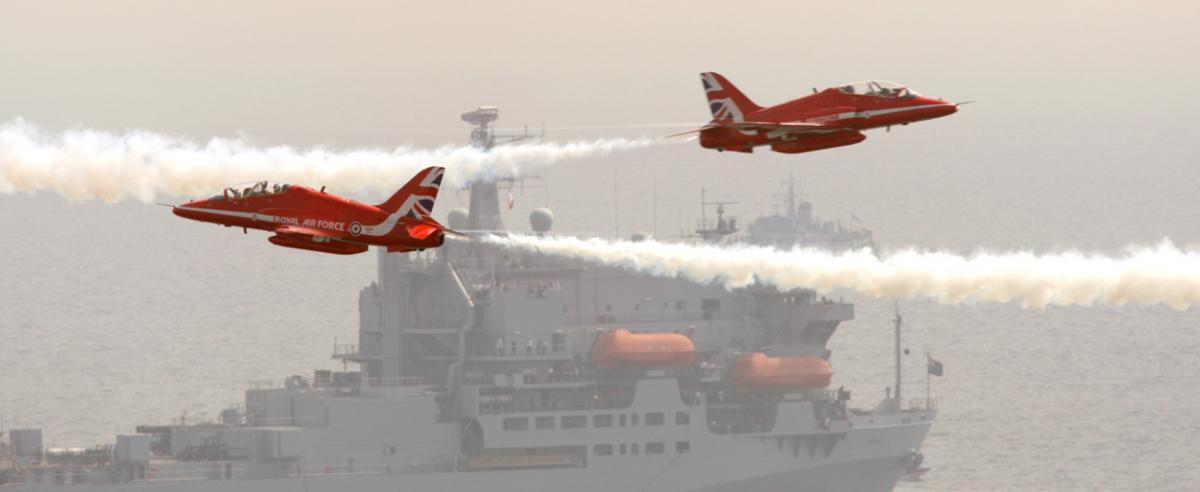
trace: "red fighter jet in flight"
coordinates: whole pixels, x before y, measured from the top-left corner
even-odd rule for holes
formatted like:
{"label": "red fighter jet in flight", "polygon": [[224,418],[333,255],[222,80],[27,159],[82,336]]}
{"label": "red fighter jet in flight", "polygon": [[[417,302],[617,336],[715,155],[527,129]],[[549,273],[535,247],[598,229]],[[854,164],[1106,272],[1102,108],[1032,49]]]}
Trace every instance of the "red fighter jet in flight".
{"label": "red fighter jet in flight", "polygon": [[701,146],[712,149],[751,153],[755,147],[769,145],[773,151],[784,153],[800,153],[855,144],[866,138],[862,130],[899,125],[945,116],[956,112],[959,104],[923,96],[900,84],[878,81],[856,83],[826,89],[786,103],[764,108],[755,104],[724,77],[714,72],[700,74],[713,118],[710,123],[699,129],[679,134],[698,133]]}
{"label": "red fighter jet in flight", "polygon": [[265,181],[249,184],[243,188],[234,186],[211,198],[192,201],[173,207],[173,213],[182,217],[232,227],[251,228],[274,232],[269,241],[275,245],[335,254],[355,254],[365,252],[370,245],[385,246],[389,252],[404,252],[417,251],[442,245],[446,233],[459,234],[444,227],[430,217],[444,173],[443,167],[430,167],[420,172],[390,198],[379,205],[369,205],[311,188],[282,184],[271,185]]}

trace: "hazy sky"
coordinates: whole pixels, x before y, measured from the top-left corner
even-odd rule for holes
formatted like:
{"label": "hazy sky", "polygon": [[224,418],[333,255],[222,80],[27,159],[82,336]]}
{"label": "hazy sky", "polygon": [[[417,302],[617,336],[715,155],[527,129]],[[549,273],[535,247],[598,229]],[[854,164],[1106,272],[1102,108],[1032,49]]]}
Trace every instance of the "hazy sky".
{"label": "hazy sky", "polygon": [[198,137],[245,135],[273,143],[391,146],[404,141],[425,144],[461,141],[464,127],[457,114],[480,104],[499,104],[506,124],[585,125],[707,120],[697,72],[722,71],[760,104],[776,103],[839,82],[875,78],[901,81],[926,94],[954,100],[978,99],[992,118],[1076,117],[1122,119],[1152,115],[1187,119],[1199,109],[1200,2],[818,2],[780,1],[577,2],[565,1],[480,2],[412,2],[180,1],[4,2],[0,17],[0,120],[22,117],[51,129],[82,126],[114,130],[140,128]]}

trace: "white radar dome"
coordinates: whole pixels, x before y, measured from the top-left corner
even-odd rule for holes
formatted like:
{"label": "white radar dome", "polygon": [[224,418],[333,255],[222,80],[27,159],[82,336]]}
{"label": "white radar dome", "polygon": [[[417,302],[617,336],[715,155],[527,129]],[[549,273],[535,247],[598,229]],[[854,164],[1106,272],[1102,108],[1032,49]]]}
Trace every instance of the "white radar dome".
{"label": "white radar dome", "polygon": [[552,228],[554,220],[554,215],[550,209],[544,208],[540,208],[532,210],[529,218],[532,230],[539,233],[546,233]]}

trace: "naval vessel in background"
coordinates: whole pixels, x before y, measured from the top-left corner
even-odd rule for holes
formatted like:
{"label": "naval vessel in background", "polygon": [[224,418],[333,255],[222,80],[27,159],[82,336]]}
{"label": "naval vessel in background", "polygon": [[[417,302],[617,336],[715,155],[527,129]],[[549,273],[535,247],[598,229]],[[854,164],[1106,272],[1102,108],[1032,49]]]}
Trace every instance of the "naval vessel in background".
{"label": "naval vessel in background", "polygon": [[[11,429],[0,459],[0,490],[195,491],[337,491],[453,490],[692,491],[887,491],[921,460],[919,450],[937,414],[933,400],[902,400],[899,389],[881,401],[858,407],[847,389],[830,389],[834,356],[826,345],[840,324],[854,318],[854,305],[822,298],[812,291],[755,287],[733,291],[674,278],[661,278],[465,242],[451,242],[436,250],[405,254],[379,252],[377,280],[359,292],[360,326],[357,344],[336,344],[333,357],[343,362],[342,371],[319,370],[247,389],[244,404],[225,409],[214,422],[143,425],[109,444],[86,448],[43,448],[40,429]],[[873,244],[869,231],[845,229],[813,218],[810,205],[789,192],[785,212],[754,221],[743,235],[735,218],[702,219],[696,234],[705,240],[856,248]],[[469,209],[451,211],[450,227],[504,233],[496,182],[471,184]],[[462,116],[476,126],[472,140],[485,149],[499,143],[491,125],[499,114],[486,106]],[[530,215],[533,234],[548,234],[554,215],[541,208]]]}

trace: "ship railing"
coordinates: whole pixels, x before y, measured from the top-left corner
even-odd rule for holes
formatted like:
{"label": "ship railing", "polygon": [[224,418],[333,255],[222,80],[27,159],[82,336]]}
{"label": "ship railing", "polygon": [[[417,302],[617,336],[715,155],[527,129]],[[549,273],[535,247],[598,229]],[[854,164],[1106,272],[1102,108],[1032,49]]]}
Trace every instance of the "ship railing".
{"label": "ship railing", "polygon": [[295,416],[271,417],[247,416],[247,424],[253,426],[265,426],[269,427],[286,426],[297,426],[301,427],[322,426],[327,424],[327,420],[323,416]]}
{"label": "ship railing", "polygon": [[423,377],[417,376],[410,376],[406,377],[371,377],[363,378],[364,385],[370,387],[412,387],[425,386],[425,381]]}
{"label": "ship railing", "polygon": [[[724,319],[741,319],[754,314],[751,309],[741,308],[724,307],[720,309],[696,310],[691,308],[687,311],[674,311],[670,313],[629,311],[609,312],[597,314],[594,320],[594,324],[621,325],[635,323],[652,323],[678,327],[677,331],[684,334],[688,334],[688,328],[697,323],[713,320]],[[637,327],[631,327],[631,331],[638,331]]]}
{"label": "ship railing", "polygon": [[517,401],[501,398],[496,398],[479,404],[479,414],[500,414],[547,411],[578,411],[608,409],[620,409],[629,407],[632,402],[632,398],[594,399],[581,398],[573,399]]}
{"label": "ship railing", "polygon": [[333,353],[333,357],[360,355],[380,355],[381,351],[378,347],[370,346],[360,346],[356,344],[345,344],[335,343]]}
{"label": "ship railing", "polygon": [[803,400],[832,401],[836,401],[839,397],[838,390],[834,389],[833,390],[825,389],[806,389],[801,394]]}
{"label": "ship railing", "polygon": [[246,385],[251,389],[274,389],[282,387],[282,383],[278,380],[250,380]]}
{"label": "ship railing", "polygon": [[[595,382],[598,378],[596,372],[557,372],[559,373],[537,374],[520,374],[516,376],[521,377],[523,384],[541,384]],[[495,375],[489,374],[482,375],[464,375],[461,382],[466,385],[492,385],[495,381]]]}
{"label": "ship railing", "polygon": [[[298,376],[293,376],[285,380],[252,380],[247,383],[248,388],[252,390],[277,389],[283,388],[292,389],[307,389],[313,387],[311,379]],[[425,386],[425,378],[418,376],[410,376],[408,377],[381,377],[361,378],[361,385],[369,387],[410,387]],[[351,388],[360,384],[356,381],[346,385],[327,385],[320,386],[314,389],[332,389],[337,390]]]}
{"label": "ship railing", "polygon": [[313,386],[313,379],[298,375],[294,375],[281,379],[269,379],[251,380],[247,382],[247,387],[252,390],[264,390],[285,388],[291,390],[298,390],[307,389]]}
{"label": "ship railing", "polygon": [[575,373],[569,372],[562,372],[560,373],[552,373],[547,375],[547,382],[552,383],[561,383],[588,382],[595,381],[599,378],[595,372],[579,372]]}
{"label": "ship railing", "polygon": [[[200,462],[173,462],[151,461],[139,470],[135,476],[122,476],[117,469],[105,467],[84,468],[76,465],[53,465],[23,468],[15,470],[7,476],[8,483],[17,485],[26,484],[47,484],[78,485],[82,491],[84,485],[96,485],[100,483],[115,483],[123,481],[142,482],[165,482],[211,480],[245,477],[250,469],[246,464],[226,461]],[[0,489],[4,489],[4,484],[0,484]]]}
{"label": "ship railing", "polygon": [[456,458],[434,463],[350,463],[339,465],[311,464],[291,464],[269,471],[246,462],[232,461],[150,461],[135,476],[122,478],[112,470],[101,468],[82,469],[77,466],[45,466],[24,468],[11,471],[6,478],[10,484],[45,484],[58,483],[76,485],[95,484],[97,478],[107,482],[126,480],[134,482],[173,482],[262,478],[263,472],[280,477],[398,474],[423,473],[446,473],[456,471]]}
{"label": "ship railing", "polygon": [[206,480],[216,480],[246,476],[252,468],[244,463],[221,461],[199,463],[193,462],[185,462],[177,463],[174,467],[160,463],[151,462],[145,471],[145,477],[133,481],[160,482]]}
{"label": "ship railing", "polygon": [[910,411],[918,411],[937,410],[937,399],[906,399],[905,402],[904,409]]}
{"label": "ship railing", "polygon": [[456,460],[449,460],[438,463],[388,463],[329,465],[305,465],[289,471],[289,476],[323,476],[346,475],[393,474],[426,473],[443,473],[455,471]]}
{"label": "ship railing", "polygon": [[[441,473],[452,472],[456,469],[454,459],[438,463],[358,463],[337,465],[315,464],[298,464],[294,466],[287,466],[277,473],[283,477],[395,474],[424,473]],[[172,467],[153,463],[147,468],[145,478],[134,481],[153,481],[153,482],[249,478],[262,471],[243,462],[218,461],[200,464],[183,462]]]}

